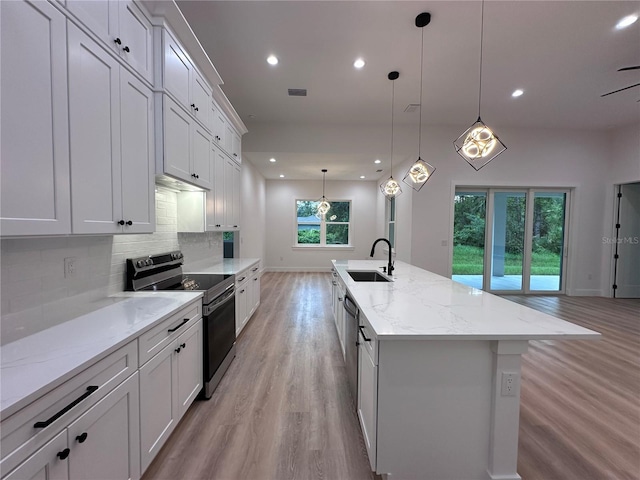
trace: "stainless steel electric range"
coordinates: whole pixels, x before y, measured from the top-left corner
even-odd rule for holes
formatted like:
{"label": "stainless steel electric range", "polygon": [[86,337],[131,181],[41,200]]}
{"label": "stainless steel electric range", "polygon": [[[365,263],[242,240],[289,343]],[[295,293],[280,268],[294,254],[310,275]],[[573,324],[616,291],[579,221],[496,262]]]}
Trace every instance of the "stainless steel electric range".
{"label": "stainless steel electric range", "polygon": [[133,291],[164,290],[190,290],[203,292],[203,324],[204,330],[203,339],[204,385],[203,392],[206,399],[210,398],[236,354],[235,339],[235,276],[224,274],[200,274],[184,273],[182,269],[183,255],[179,250],[167,253],[126,259],[126,289]]}

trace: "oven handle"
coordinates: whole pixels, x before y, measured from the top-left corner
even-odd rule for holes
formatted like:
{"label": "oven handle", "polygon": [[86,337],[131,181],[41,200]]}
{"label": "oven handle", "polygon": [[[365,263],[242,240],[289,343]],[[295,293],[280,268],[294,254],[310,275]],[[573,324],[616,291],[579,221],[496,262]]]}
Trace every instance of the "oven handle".
{"label": "oven handle", "polygon": [[233,285],[228,290],[208,305],[205,305],[203,315],[206,316],[210,315],[211,313],[220,308],[234,298],[235,294],[235,289]]}

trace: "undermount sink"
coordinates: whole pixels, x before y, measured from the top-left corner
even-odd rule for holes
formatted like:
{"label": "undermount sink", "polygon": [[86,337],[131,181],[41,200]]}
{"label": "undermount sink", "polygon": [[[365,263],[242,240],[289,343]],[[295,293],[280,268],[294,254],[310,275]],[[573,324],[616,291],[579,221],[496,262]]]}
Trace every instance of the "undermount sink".
{"label": "undermount sink", "polygon": [[357,282],[389,282],[390,280],[376,271],[348,271],[347,272],[352,279]]}

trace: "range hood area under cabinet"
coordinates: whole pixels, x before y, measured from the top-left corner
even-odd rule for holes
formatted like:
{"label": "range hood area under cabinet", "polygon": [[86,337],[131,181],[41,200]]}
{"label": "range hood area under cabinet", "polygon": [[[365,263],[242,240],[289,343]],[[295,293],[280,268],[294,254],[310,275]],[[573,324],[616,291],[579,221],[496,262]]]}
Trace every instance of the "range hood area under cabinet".
{"label": "range hood area under cabinet", "polygon": [[214,145],[212,149],[214,188],[209,191],[182,191],[177,194],[177,224],[178,232],[233,231],[240,229],[240,183],[241,167],[225,155]]}

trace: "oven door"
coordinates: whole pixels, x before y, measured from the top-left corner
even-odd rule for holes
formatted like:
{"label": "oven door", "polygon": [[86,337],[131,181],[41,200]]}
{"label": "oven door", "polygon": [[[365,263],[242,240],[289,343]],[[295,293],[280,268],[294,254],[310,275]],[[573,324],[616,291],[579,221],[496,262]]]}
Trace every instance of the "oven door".
{"label": "oven door", "polygon": [[233,285],[203,309],[204,343],[204,371],[205,397],[209,398],[222,377],[234,355],[235,338],[235,289]]}

